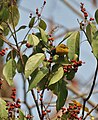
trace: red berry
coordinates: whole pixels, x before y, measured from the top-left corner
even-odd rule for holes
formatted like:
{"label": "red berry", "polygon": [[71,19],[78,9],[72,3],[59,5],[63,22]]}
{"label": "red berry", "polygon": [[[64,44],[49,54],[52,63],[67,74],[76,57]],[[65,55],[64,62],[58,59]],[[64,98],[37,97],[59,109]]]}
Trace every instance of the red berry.
{"label": "red berry", "polygon": [[31,48],[33,46],[28,43],[26,43],[26,46],[27,48]]}
{"label": "red berry", "polygon": [[46,111],[42,111],[42,115],[45,116],[46,115]]}
{"label": "red berry", "polygon": [[16,88],[12,88],[12,91],[16,91]]}
{"label": "red berry", "polygon": [[44,98],[40,98],[40,101],[44,100],[42,99]]}
{"label": "red berry", "polygon": [[94,18],[91,18],[88,20],[93,21],[94,21]]}
{"label": "red berry", "polygon": [[68,72],[68,70],[66,69],[64,69],[64,73]]}
{"label": "red berry", "polygon": [[43,6],[44,5],[46,4],[46,0],[44,0]]}
{"label": "red berry", "polygon": [[52,112],[50,111],[52,110],[47,110],[48,113]]}
{"label": "red berry", "polygon": [[42,16],[40,15],[42,14],[38,13],[38,17]]}
{"label": "red berry", "polygon": [[21,103],[20,99],[18,97],[17,102],[17,103]]}

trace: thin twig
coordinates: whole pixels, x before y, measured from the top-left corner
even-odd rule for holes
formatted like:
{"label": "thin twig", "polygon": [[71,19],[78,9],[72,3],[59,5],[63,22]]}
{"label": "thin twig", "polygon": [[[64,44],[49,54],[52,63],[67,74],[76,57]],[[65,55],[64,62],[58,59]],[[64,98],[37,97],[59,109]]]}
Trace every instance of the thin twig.
{"label": "thin twig", "polygon": [[89,94],[87,98],[85,100],[84,98],[83,104],[82,117],[83,119],[84,115],[84,112],[86,104],[86,103],[90,98],[93,92],[96,80],[97,76],[98,68],[98,61],[97,59],[97,64],[94,77],[92,86],[91,87],[90,93]]}
{"label": "thin twig", "polygon": [[0,35],[0,38],[7,44],[12,48],[18,53],[20,52],[5,38],[7,37],[5,37],[2,35]]}
{"label": "thin twig", "polygon": [[35,96],[33,88],[31,91],[34,101],[35,102],[38,113],[40,119],[41,119],[41,115],[39,107],[38,102]]}
{"label": "thin twig", "polygon": [[27,98],[26,89],[26,80],[23,73],[21,73],[21,74],[23,81],[23,85],[24,97],[24,102],[28,110],[30,115],[32,115],[31,109],[27,102]]}
{"label": "thin twig", "polygon": [[93,113],[93,110],[97,109],[98,105],[98,103],[96,106],[87,113],[83,120],[85,120],[91,113],[92,111]]}
{"label": "thin twig", "polygon": [[[84,96],[83,95],[83,94],[76,89],[76,88],[71,85],[67,85],[67,89],[68,89],[76,95],[82,98],[83,99],[87,98]],[[86,101],[89,102],[87,103],[93,107],[95,107],[97,105],[90,100]]]}

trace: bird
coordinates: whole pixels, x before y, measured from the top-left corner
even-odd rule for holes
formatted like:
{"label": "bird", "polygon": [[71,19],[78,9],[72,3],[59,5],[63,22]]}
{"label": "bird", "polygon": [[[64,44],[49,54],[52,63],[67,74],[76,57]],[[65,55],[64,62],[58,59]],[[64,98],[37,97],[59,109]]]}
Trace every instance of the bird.
{"label": "bird", "polygon": [[67,46],[68,45],[62,44],[60,44],[51,50],[52,56],[57,55],[61,56],[68,55],[69,50]]}

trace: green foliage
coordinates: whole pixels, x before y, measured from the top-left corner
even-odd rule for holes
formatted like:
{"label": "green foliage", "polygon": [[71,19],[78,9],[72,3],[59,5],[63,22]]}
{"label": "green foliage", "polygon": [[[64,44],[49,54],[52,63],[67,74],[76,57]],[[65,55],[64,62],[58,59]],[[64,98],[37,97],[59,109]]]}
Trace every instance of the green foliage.
{"label": "green foliage", "polygon": [[40,69],[36,70],[32,73],[32,77],[30,81],[29,88],[29,90],[31,90],[35,87],[36,87],[39,82],[46,76],[49,71],[47,68],[48,67],[43,67]]}
{"label": "green foliage", "polygon": [[71,71],[67,73],[66,78],[68,80],[72,80],[75,76],[75,72],[76,74],[75,70],[71,70]]}
{"label": "green foliage", "polygon": [[19,27],[16,31],[17,32],[26,28],[28,26],[25,25],[23,25]]}
{"label": "green foliage", "polygon": [[15,59],[16,55],[16,51],[14,50],[10,50],[12,51],[9,51],[8,55],[7,53],[6,61],[8,61],[12,58]]}
{"label": "green foliage", "polygon": [[29,28],[32,28],[35,22],[35,18],[37,17],[33,17],[33,19],[32,17],[29,23]]}
{"label": "green foliage", "polygon": [[46,30],[47,26],[44,20],[40,19],[39,26],[41,28],[44,30]]}
{"label": "green foliage", "polygon": [[0,100],[0,119],[2,120],[6,119],[4,120],[7,120],[8,116],[8,113],[6,109],[6,103],[1,97]]}
{"label": "green foliage", "polygon": [[37,46],[39,42],[40,42],[38,37],[37,36],[32,34],[28,34],[27,43],[28,43],[33,46]]}
{"label": "green foliage", "polygon": [[4,7],[0,10],[0,21],[7,21],[9,17],[9,13],[8,8]]}
{"label": "green foliage", "polygon": [[97,48],[98,44],[98,32],[96,26],[92,23],[93,24],[88,24],[86,28],[86,33],[88,37],[88,39],[87,39],[89,42],[92,48],[93,53],[96,58],[98,59],[98,46]]}
{"label": "green foliage", "polygon": [[92,44],[92,48],[94,56],[98,59],[98,39],[94,39],[96,40],[93,40]]}
{"label": "green foliage", "polygon": [[25,67],[25,76],[27,79],[40,64],[41,64],[45,57],[43,53],[38,53],[36,54],[31,56],[27,61]]}
{"label": "green foliage", "polygon": [[50,80],[49,85],[54,84],[57,82],[63,77],[64,73],[63,69],[64,68],[60,67],[55,71],[57,72],[52,73],[52,76]]}
{"label": "green foliage", "polygon": [[9,23],[12,27],[13,28],[18,24],[20,17],[19,11],[17,7],[18,6],[12,5],[9,7],[9,14],[10,12],[9,17]]}
{"label": "green foliage", "polygon": [[[30,21],[28,25],[23,25],[16,29],[16,27],[19,21],[20,17],[19,11],[17,6],[16,5],[16,0],[12,5],[9,0],[7,1],[11,4],[9,6],[6,4],[3,5],[0,12],[0,34],[7,36],[10,30],[10,36],[8,41],[4,41],[9,45],[11,49],[8,53],[6,57],[6,63],[4,66],[3,70],[3,74],[5,78],[9,85],[13,85],[13,79],[15,75],[17,70],[18,73],[22,73],[28,81],[29,84],[28,91],[30,91],[34,88],[39,88],[44,93],[45,89],[49,89],[50,90],[57,96],[56,105],[56,110],[59,111],[64,105],[65,104],[68,93],[66,86],[66,83],[64,79],[72,81],[71,80],[73,79],[78,68],[77,62],[79,61],[80,49],[80,31],[68,32],[65,36],[61,41],[58,46],[63,42],[66,41],[67,45],[62,44],[67,47],[66,48],[66,54],[63,54],[63,52],[65,48],[60,49],[60,47],[58,47],[58,48],[59,53],[62,53],[62,55],[56,53],[56,55],[52,54],[53,49],[57,51],[57,46],[54,46],[53,40],[51,38],[45,30],[46,30],[47,26],[46,22],[41,17],[36,17],[34,16]],[[88,41],[92,48],[92,51],[95,57],[98,59],[98,31],[95,24],[90,21],[90,23],[86,23],[85,21],[86,27],[86,31],[82,25],[83,28],[82,31],[84,31]],[[1,109],[0,114],[0,119],[4,118],[6,119],[7,117],[6,104],[0,97],[0,105]],[[28,32],[23,36],[25,36],[22,41],[18,41],[17,32],[20,31],[20,32],[26,28],[30,28]],[[20,118],[16,119],[19,120],[26,120],[26,118],[23,113],[21,109],[20,108],[19,113]],[[98,25],[98,10],[96,10],[95,14],[95,18]],[[32,53],[25,53],[27,52],[24,52],[30,48],[32,48]],[[4,42],[1,38],[0,41],[0,47],[2,47]],[[66,113],[67,117],[63,115],[61,119],[66,119],[69,117]],[[14,43],[14,45],[10,39],[12,37],[13,37]],[[28,33],[31,32],[30,30],[34,30],[34,34]],[[27,43],[31,46],[32,47],[27,47]],[[24,51],[24,44],[26,49]],[[71,68],[68,68],[68,64],[69,66]],[[75,62],[72,62],[72,60],[75,61]],[[34,97],[35,101],[37,100]],[[76,67],[73,66],[76,65]],[[76,68],[76,72],[75,69],[74,68]],[[40,110],[40,105],[39,108]]]}
{"label": "green foliage", "polygon": [[98,8],[95,13],[95,19],[98,25]]}
{"label": "green foliage", "polygon": [[4,43],[4,42],[0,37],[0,47],[2,47]]}
{"label": "green foliage", "polygon": [[79,58],[80,49],[79,51],[80,47],[80,33],[78,32],[73,32],[67,40],[67,45],[69,49],[68,58],[69,56],[70,60],[73,60],[74,59],[74,55],[77,54]]}
{"label": "green foliage", "polygon": [[24,64],[25,65],[28,59],[29,58],[25,55],[22,56],[23,64],[22,63],[21,59],[19,57],[17,64],[17,71],[20,73],[24,72],[24,68],[25,69],[23,65]]}
{"label": "green foliage", "polygon": [[5,78],[9,85],[13,85],[13,77],[15,76],[16,72],[15,73],[16,69],[16,64],[15,60],[11,59],[9,61],[8,60],[4,66],[3,70],[3,74]]}
{"label": "green foliage", "polygon": [[38,27],[41,34],[42,41],[46,43],[47,43],[48,40],[46,32],[42,29],[43,28]]}
{"label": "green foliage", "polygon": [[63,39],[59,44],[60,44],[64,41],[67,40],[67,37],[68,39],[73,32],[70,32],[66,33],[66,34]]}
{"label": "green foliage", "polygon": [[18,120],[27,120],[25,117],[25,116],[22,110],[20,108],[19,111],[19,116],[20,116]]}
{"label": "green foliage", "polygon": [[3,29],[3,32],[2,32],[6,37],[9,33],[9,29],[6,23],[2,22],[1,25]]}
{"label": "green foliage", "polygon": [[92,39],[92,35],[91,28],[92,30],[91,24],[88,24],[86,27],[86,32],[88,39],[88,41],[91,45]]}
{"label": "green foliage", "polygon": [[68,93],[66,86],[66,82],[62,79],[61,80],[54,84],[49,87],[53,92],[53,93],[57,95],[56,108],[57,112],[58,111],[64,106]]}

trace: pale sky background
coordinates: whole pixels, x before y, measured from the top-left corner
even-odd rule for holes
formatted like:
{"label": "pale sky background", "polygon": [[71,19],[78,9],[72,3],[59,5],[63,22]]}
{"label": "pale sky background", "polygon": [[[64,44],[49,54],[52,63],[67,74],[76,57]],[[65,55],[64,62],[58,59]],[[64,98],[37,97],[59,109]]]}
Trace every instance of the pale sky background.
{"label": "pale sky background", "polygon": [[[43,11],[42,16],[43,16],[48,19],[48,18],[50,19],[52,18],[56,24],[54,25],[56,26],[61,25],[65,27],[61,28],[58,28],[57,34],[61,34],[60,33],[65,31],[66,28],[70,30],[71,29],[75,28],[79,28],[79,25],[77,21],[78,18],[81,22],[81,18],[72,11],[62,2],[61,1],[63,0],[46,0],[47,2],[47,3]],[[84,42],[81,44],[80,59],[86,63],[81,67],[79,69],[78,73],[76,74],[76,78],[78,78],[81,82],[84,85],[88,83],[89,83],[89,79],[93,76],[96,64],[95,58],[94,57],[92,53],[91,55],[91,49],[87,42]],[[20,5],[19,3],[20,16],[21,16],[19,24],[17,27],[20,25],[26,24],[26,26],[29,22],[29,15],[31,12],[34,16],[36,14],[32,13],[36,11],[36,8],[38,8],[40,9],[42,5],[44,0],[21,0]],[[76,10],[80,12],[80,2],[82,2],[84,3],[86,8],[92,18],[94,15],[94,13],[96,9],[96,7],[95,7],[91,4],[90,0],[66,0],[74,6]],[[17,85],[18,89],[18,98],[19,96],[22,100],[21,92],[22,94],[22,84],[21,79],[20,81]],[[21,40],[23,37],[25,33],[25,31],[20,35],[17,37]],[[63,37],[55,41],[55,45],[57,45],[59,40],[63,40],[62,39],[64,36]],[[98,101],[96,97],[94,96],[91,98],[95,100],[94,101],[98,103]],[[29,103],[31,102],[32,104],[32,100],[29,93]],[[81,35],[81,41],[85,40],[85,37]],[[19,75],[15,77],[17,78],[15,79],[19,79],[22,77]],[[86,92],[85,91],[84,88],[82,91]],[[33,119],[36,120],[37,120],[37,118]],[[48,23],[47,21],[46,19],[46,23]],[[98,98],[98,94],[96,94],[97,96]],[[34,113],[35,115],[35,112]]]}

